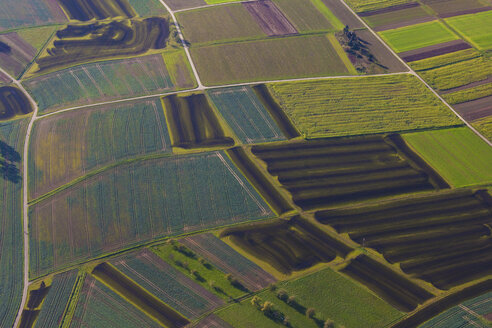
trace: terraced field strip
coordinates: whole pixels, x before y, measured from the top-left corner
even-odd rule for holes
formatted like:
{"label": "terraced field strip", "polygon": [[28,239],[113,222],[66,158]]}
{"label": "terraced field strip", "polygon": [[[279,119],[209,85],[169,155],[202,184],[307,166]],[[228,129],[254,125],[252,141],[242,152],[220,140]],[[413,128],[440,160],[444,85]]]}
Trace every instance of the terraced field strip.
{"label": "terraced field strip", "polygon": [[69,104],[73,106],[82,105],[144,95],[150,95],[174,90],[180,86],[173,86],[161,54],[147,56],[128,59],[102,62],[77,66],[23,81],[24,86],[31,93],[38,104],[41,112],[48,112],[63,108]]}
{"label": "terraced field strip", "polygon": [[263,142],[285,140],[284,135],[267,110],[250,87],[246,86],[228,88],[208,90],[208,94],[212,101],[221,114],[242,142],[247,144]]}
{"label": "terraced field strip", "polygon": [[77,270],[73,270],[68,272],[59,274],[54,277],[51,285],[38,317],[33,327],[61,327],[62,321],[78,276]]}
{"label": "terraced field strip", "polygon": [[119,295],[91,276],[89,274],[85,279],[72,320],[69,327],[73,328],[86,327],[103,328],[107,327],[140,328],[143,326],[151,328],[157,328],[162,326],[147,316],[142,312],[129,303]]}
{"label": "terraced field strip", "polygon": [[252,153],[266,163],[269,173],[277,177],[282,186],[289,191],[295,204],[306,210],[395,195],[449,187],[430,167],[426,167],[422,160],[408,149],[398,136],[384,138],[383,136],[368,136],[352,138],[323,139],[253,146]]}
{"label": "terraced field strip", "polygon": [[82,181],[33,205],[30,210],[31,273],[34,277],[113,251],[133,246],[166,236],[174,235],[273,216],[268,206],[239,172],[225,154],[220,152],[210,152],[193,155],[157,158],[114,167],[88,179]]}
{"label": "terraced field strip", "polygon": [[221,237],[227,237],[233,243],[254,257],[265,263],[268,263],[274,270],[283,275],[290,275],[294,272],[309,268],[319,263],[327,263],[333,261],[337,256],[345,258],[353,249],[345,244],[329,235],[309,221],[299,216],[294,216],[288,220],[280,219],[268,222],[229,228],[221,232]]}
{"label": "terraced field strip", "polygon": [[316,212],[316,219],[322,223],[331,225],[340,233],[348,233],[351,239],[366,247],[374,248],[379,252],[391,263],[399,263],[402,270],[412,276],[430,282],[439,289],[446,290],[488,275],[492,272],[492,242],[491,233],[486,224],[492,224],[492,197],[484,190],[476,191],[462,189],[416,198],[411,198],[372,206]]}
{"label": "terraced field strip", "polygon": [[199,254],[205,258],[225,273],[229,273],[239,278],[240,281],[245,284],[248,289],[252,291],[258,291],[277,281],[274,277],[255,264],[238,253],[228,245],[212,234],[208,233],[203,233],[180,239],[180,242]]}
{"label": "terraced field strip", "polygon": [[30,200],[35,199],[50,191],[85,175],[94,170],[116,162],[134,157],[143,156],[154,153],[171,153],[171,143],[162,106],[159,98],[121,104],[109,105],[89,108],[83,111],[73,111],[35,121],[33,132],[33,139],[30,145],[29,180]]}
{"label": "terraced field strip", "polygon": [[268,87],[274,97],[298,129],[308,138],[367,134],[374,133],[385,133],[427,128],[458,125],[462,122],[436,97],[426,87],[418,78],[409,74],[398,74],[394,75],[339,79],[314,80],[294,83],[290,82],[269,84]]}

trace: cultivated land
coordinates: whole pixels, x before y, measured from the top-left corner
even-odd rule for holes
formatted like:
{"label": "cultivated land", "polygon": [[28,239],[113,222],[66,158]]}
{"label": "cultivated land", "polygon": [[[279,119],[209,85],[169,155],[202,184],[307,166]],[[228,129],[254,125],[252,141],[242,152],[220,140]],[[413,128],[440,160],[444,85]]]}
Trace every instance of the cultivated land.
{"label": "cultivated land", "polygon": [[25,0],[4,0],[0,5],[1,12],[2,14],[0,20],[0,31],[3,30],[28,26],[43,25],[51,23],[65,23],[67,19],[57,1],[49,0],[41,0],[37,1]]}
{"label": "cultivated land", "polygon": [[296,0],[274,0],[274,2],[277,6],[285,15],[292,24],[296,27],[299,32],[304,32],[322,30],[339,30],[343,28],[343,24],[339,20],[321,1],[317,0],[308,1]]}
{"label": "cultivated land", "polygon": [[479,49],[488,49],[492,48],[492,29],[491,25],[492,17],[492,10],[479,13],[454,17],[446,19],[446,21],[450,26],[454,28]]}
{"label": "cultivated land", "polygon": [[383,1],[377,0],[348,0],[347,3],[357,12],[363,12],[382,9],[388,7],[396,6],[404,4],[410,2],[410,0],[381,0]]}

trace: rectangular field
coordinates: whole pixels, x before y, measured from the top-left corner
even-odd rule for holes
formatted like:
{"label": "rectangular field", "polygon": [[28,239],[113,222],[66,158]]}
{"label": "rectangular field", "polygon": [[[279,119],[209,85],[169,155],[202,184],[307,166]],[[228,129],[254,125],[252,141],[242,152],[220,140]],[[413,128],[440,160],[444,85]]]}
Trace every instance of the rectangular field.
{"label": "rectangular field", "polygon": [[9,32],[11,33],[0,34],[0,67],[5,70],[11,75],[16,78],[24,71],[26,67],[34,58],[37,53],[36,49],[24,40],[15,32]]}
{"label": "rectangular field", "polygon": [[472,100],[479,99],[487,97],[492,96],[492,75],[489,83],[480,84],[476,86],[455,91],[456,92],[446,93],[441,96],[450,104],[459,104],[468,102]]}
{"label": "rectangular field", "polygon": [[0,19],[0,31],[27,26],[45,25],[52,23],[63,23],[67,21],[67,18],[60,7],[57,0],[2,0],[0,3],[0,11],[2,15]]}
{"label": "rectangular field", "polygon": [[[455,110],[466,120],[469,122],[472,122],[492,115],[492,96],[488,96],[458,104],[454,105]],[[489,89],[488,93],[492,92]],[[486,84],[484,86],[491,86]]]}
{"label": "rectangular field", "polygon": [[[161,54],[147,56],[121,60],[108,61],[77,66],[26,80],[22,83],[30,92],[38,104],[41,112],[48,112],[58,109],[107,101],[116,99],[168,92],[180,88],[180,85],[173,85],[165,63]],[[189,70],[186,65],[183,70]]]}
{"label": "rectangular field", "polygon": [[31,200],[39,197],[48,192],[85,175],[94,170],[123,160],[158,152],[171,152],[171,143],[161,103],[159,98],[125,103],[100,106],[82,110],[71,111],[51,116],[36,121],[33,129],[29,152],[29,194]]}
{"label": "rectangular field", "polygon": [[460,39],[425,47],[408,51],[403,52],[398,55],[407,62],[413,62],[423,60],[425,59],[448,54],[452,57],[454,52],[458,52],[466,49],[470,49],[470,51],[474,51],[469,44]]}
{"label": "rectangular field", "polygon": [[[412,1],[410,0],[346,0],[347,4],[354,9],[358,13],[378,10],[383,9],[389,7],[396,7],[404,5]],[[388,8],[389,11],[393,9]]]}
{"label": "rectangular field", "polygon": [[437,68],[453,64],[472,59],[480,57],[480,53],[474,49],[465,49],[454,52],[452,52],[445,54],[441,54],[436,56],[432,56],[428,58],[419,59],[411,62],[410,66],[417,71],[426,71],[435,68]]}
{"label": "rectangular field", "polygon": [[304,210],[309,210],[315,208],[331,206],[342,203],[354,202],[408,193],[450,187],[432,169],[407,147],[399,135],[385,136],[373,136],[349,138],[324,139],[253,146],[252,152],[266,163],[268,172],[277,178],[284,188],[290,192],[293,201]]}
{"label": "rectangular field", "polygon": [[224,303],[221,299],[211,293],[161,259],[149,250],[145,250],[111,260],[111,262],[118,270],[165,303],[180,313],[188,318],[195,319],[205,313],[213,310]]}
{"label": "rectangular field", "polygon": [[417,152],[451,184],[456,187],[460,187],[472,185],[492,183],[492,171],[490,168],[492,161],[492,149],[486,143],[473,133],[470,129],[465,127],[461,128],[448,129],[406,134],[402,136],[410,145]]}
{"label": "rectangular field", "polygon": [[385,30],[389,27],[395,28],[411,25],[405,22],[414,21],[426,18],[432,18],[432,16],[425,11],[421,6],[413,6],[413,7],[377,14],[364,17],[364,19],[369,25],[377,30]]}
{"label": "rectangular field", "polygon": [[492,141],[492,115],[478,120],[472,123],[473,127],[477,129],[480,133],[490,141]]}
{"label": "rectangular field", "polygon": [[234,166],[225,154],[220,151],[184,156],[173,156],[137,162],[112,168],[76,184],[71,187],[37,203],[30,208],[31,275],[37,276],[82,260],[165,236],[175,235],[234,223],[270,217],[272,212],[253,188]]}
{"label": "rectangular field", "polygon": [[459,33],[463,34],[466,39],[480,49],[492,49],[492,10],[480,12],[480,13],[458,16],[446,19],[446,22],[452,27],[456,29]]}
{"label": "rectangular field", "polygon": [[281,106],[298,129],[307,137],[340,136],[401,131],[461,124],[460,120],[413,75],[396,75],[394,76],[353,78],[299,82],[290,82],[270,84],[269,88]]}
{"label": "rectangular field", "polygon": [[129,3],[138,15],[142,17],[164,15],[168,13],[166,9],[159,0],[128,0]]}
{"label": "rectangular field", "polygon": [[306,1],[302,0],[272,0],[285,15],[292,24],[296,27],[298,31],[303,32],[323,30],[338,30],[344,27],[342,24],[330,10],[319,0]]}
{"label": "rectangular field", "polygon": [[[20,306],[22,296],[23,282],[23,245],[22,210],[22,184],[19,175],[17,183],[2,177],[0,182],[0,286],[0,326],[3,327],[9,327],[13,326],[17,312]],[[4,155],[10,153],[12,159],[18,158],[18,161],[14,161],[17,169],[21,170],[21,155],[28,122],[28,118],[14,121],[0,122],[0,150]]]}
{"label": "rectangular field", "polygon": [[242,3],[247,10],[267,36],[278,36],[283,35],[296,34],[297,30],[273,2],[269,0],[260,1],[251,1]]}
{"label": "rectangular field", "polygon": [[453,15],[455,13],[459,13],[465,10],[477,9],[485,6],[480,0],[423,0],[422,2],[426,5],[433,9],[439,16],[445,17],[449,15]]}
{"label": "rectangular field", "polygon": [[438,21],[434,21],[383,31],[378,34],[397,52],[403,52],[428,46],[458,39],[458,37],[442,23]]}
{"label": "rectangular field", "polygon": [[184,238],[179,241],[202,256],[225,273],[230,273],[239,279],[251,291],[257,291],[267,287],[276,281],[274,277],[252,262],[237,252],[228,245],[212,234],[208,233],[204,233]]}
{"label": "rectangular field", "polygon": [[428,281],[438,288],[445,290],[491,274],[492,270],[492,241],[488,227],[492,222],[492,197],[484,190],[475,191],[464,189],[460,189],[419,197],[414,197],[401,200],[363,207],[355,207],[317,212],[315,216],[319,222],[330,225],[340,233],[348,233],[351,239],[366,247],[373,248],[382,254],[391,264],[398,263],[402,271],[413,277]]}
{"label": "rectangular field", "polygon": [[348,70],[327,37],[322,35],[282,38],[212,46],[191,48],[191,52],[198,71],[204,83],[208,85],[215,85],[253,81],[332,75],[341,75],[348,74]]}
{"label": "rectangular field", "polygon": [[207,92],[210,98],[220,113],[241,141],[246,144],[285,140],[285,137],[265,107],[256,96],[252,89],[246,86],[235,87],[220,89],[214,89]]}

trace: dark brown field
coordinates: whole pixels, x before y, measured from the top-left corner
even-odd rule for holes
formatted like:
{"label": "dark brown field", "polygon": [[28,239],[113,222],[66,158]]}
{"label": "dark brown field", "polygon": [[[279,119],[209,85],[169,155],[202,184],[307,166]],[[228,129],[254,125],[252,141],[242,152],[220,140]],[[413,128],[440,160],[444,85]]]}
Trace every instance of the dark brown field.
{"label": "dark brown field", "polygon": [[400,53],[400,57],[407,62],[411,62],[437,56],[462,50],[467,49],[472,47],[469,44],[462,40],[454,40],[447,42],[443,43],[425,47]]}
{"label": "dark brown field", "polygon": [[18,88],[11,86],[0,87],[0,121],[3,120],[9,119],[18,115],[24,115],[32,112],[32,108],[30,103],[26,96]]}
{"label": "dark brown field", "polygon": [[243,5],[250,13],[264,32],[269,36],[296,34],[299,32],[296,29],[277,7],[274,3],[269,0],[258,1],[244,2]]}
{"label": "dark brown field", "polygon": [[127,0],[57,0],[69,15],[70,19],[82,21],[87,21],[93,19],[103,19],[115,17],[125,17],[130,18],[137,15]]}
{"label": "dark brown field", "polygon": [[108,22],[98,22],[89,24],[77,25],[69,25],[64,29],[57,32],[57,39],[54,41],[53,46],[47,49],[47,55],[36,60],[38,67],[38,72],[43,72],[54,69],[98,59],[120,56],[135,55],[142,54],[152,49],[162,49],[166,47],[166,42],[169,35],[169,27],[167,19],[156,17],[152,17],[141,20],[120,20]]}
{"label": "dark brown field", "polygon": [[454,105],[455,110],[457,110],[464,119],[468,121],[472,121],[487,117],[492,115],[492,96],[482,98]]}

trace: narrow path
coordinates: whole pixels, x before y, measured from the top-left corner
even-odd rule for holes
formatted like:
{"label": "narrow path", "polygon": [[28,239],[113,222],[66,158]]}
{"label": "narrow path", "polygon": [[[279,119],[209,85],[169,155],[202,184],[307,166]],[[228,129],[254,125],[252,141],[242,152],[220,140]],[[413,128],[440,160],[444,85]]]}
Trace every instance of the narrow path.
{"label": "narrow path", "polygon": [[23,276],[24,283],[22,299],[13,328],[17,327],[20,321],[21,315],[27,299],[27,294],[29,283],[29,240],[28,217],[28,150],[31,131],[38,112],[38,106],[34,100],[21,84],[20,81],[15,79],[0,67],[0,72],[7,75],[8,77],[12,79],[12,83],[16,85],[26,96],[29,100],[33,109],[31,119],[29,123],[24,141],[23,158],[23,183],[22,187],[23,193],[23,247],[24,263]]}
{"label": "narrow path", "polygon": [[450,105],[423,79],[399,56],[397,54],[369,25],[360,17],[356,13],[344,0],[340,0],[344,5],[352,14],[356,16],[359,21],[385,46],[392,54],[398,58],[409,71],[413,75],[417,77],[427,88],[447,106],[461,121],[490,146],[492,147],[492,142],[486,138],[479,132],[469,123]]}

